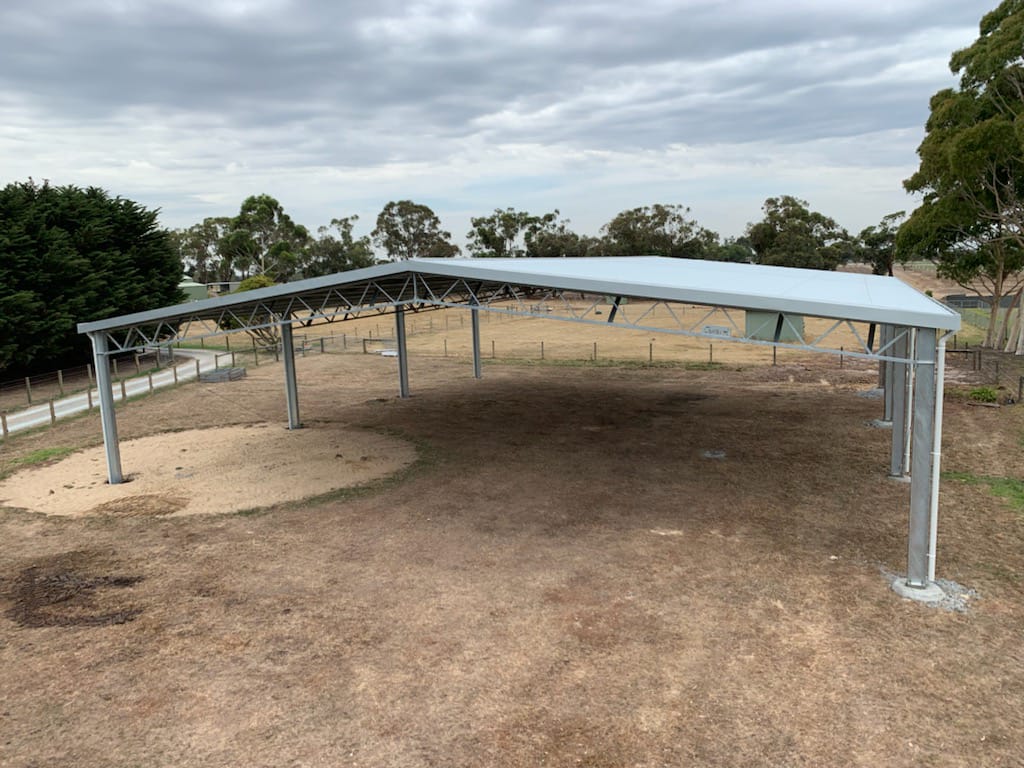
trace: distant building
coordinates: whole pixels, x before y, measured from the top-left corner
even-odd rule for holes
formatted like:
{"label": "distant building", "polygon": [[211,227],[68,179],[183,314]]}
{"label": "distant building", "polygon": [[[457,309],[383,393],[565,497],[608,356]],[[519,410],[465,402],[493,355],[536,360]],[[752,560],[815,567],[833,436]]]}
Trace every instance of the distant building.
{"label": "distant building", "polygon": [[[955,294],[944,297],[942,301],[949,306],[958,309],[988,309],[992,306],[993,298],[991,295],[987,296],[981,296],[973,294]],[[1008,309],[1011,305],[1014,299],[1012,294],[1002,296],[1000,303],[1001,308]]]}
{"label": "distant building", "polygon": [[183,280],[177,286],[185,293],[187,301],[194,301],[209,298],[210,294],[205,285],[196,282],[190,277],[186,275]]}

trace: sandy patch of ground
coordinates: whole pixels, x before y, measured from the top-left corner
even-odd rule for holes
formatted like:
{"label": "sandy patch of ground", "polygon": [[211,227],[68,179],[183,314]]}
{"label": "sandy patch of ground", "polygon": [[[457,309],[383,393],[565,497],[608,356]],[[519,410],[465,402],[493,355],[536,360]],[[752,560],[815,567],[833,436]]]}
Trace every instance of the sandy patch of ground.
{"label": "sandy patch of ground", "polygon": [[26,469],[0,482],[0,504],[52,515],[166,516],[232,512],[275,505],[362,484],[392,474],[415,460],[415,449],[407,441],[331,423],[290,431],[277,424],[258,424],[164,433],[122,442],[121,449],[123,465],[130,469],[129,482],[111,486],[106,481],[106,465],[102,446],[84,450],[50,465]]}

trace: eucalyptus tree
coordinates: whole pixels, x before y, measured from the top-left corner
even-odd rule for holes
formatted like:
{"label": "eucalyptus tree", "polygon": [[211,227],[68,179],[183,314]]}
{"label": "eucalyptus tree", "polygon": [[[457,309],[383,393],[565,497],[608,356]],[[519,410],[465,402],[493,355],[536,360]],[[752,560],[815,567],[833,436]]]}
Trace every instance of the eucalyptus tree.
{"label": "eucalyptus tree", "polygon": [[[922,195],[922,202],[899,231],[898,246],[904,252],[935,260],[940,275],[952,278],[969,290],[991,296],[992,315],[985,345],[997,345],[1002,332],[995,314],[1004,294],[1021,289],[1024,266],[1024,52],[1024,0],[1006,0],[981,19],[977,41],[951,55],[950,70],[960,76],[959,88],[946,88],[932,96],[925,137],[918,149],[920,164],[918,171],[903,183],[908,192]],[[1024,327],[1019,322],[1011,345],[1017,353],[1024,352]]]}
{"label": "eucalyptus tree", "polygon": [[764,218],[759,222],[748,224],[746,238],[753,250],[758,263],[780,266],[833,270],[853,256],[853,242],[848,233],[833,219],[809,208],[807,201],[788,195],[775,198],[768,198],[763,205]]}
{"label": "eucalyptus tree", "polygon": [[873,274],[893,276],[894,264],[898,261],[906,261],[905,257],[898,253],[896,241],[898,230],[907,215],[903,210],[883,217],[879,224],[866,227],[857,235],[856,246],[858,260],[871,265]]}
{"label": "eucalyptus tree", "polygon": [[372,235],[374,244],[385,251],[391,260],[406,260],[412,258],[442,258],[453,257],[459,254],[459,248],[451,243],[450,232],[441,229],[440,219],[428,206],[408,200],[387,202],[378,217]]}
{"label": "eucalyptus tree", "polygon": [[231,227],[231,217],[210,217],[185,229],[174,230],[171,234],[186,271],[199,283],[227,282],[235,279],[234,268],[229,256],[221,252],[221,242]]}
{"label": "eucalyptus tree", "polygon": [[690,208],[677,204],[656,204],[623,211],[602,227],[605,242],[603,247],[609,254],[626,256],[641,255],[654,255],[681,258],[705,258],[709,249],[719,242],[717,234],[700,226],[695,220],[689,218]]}
{"label": "eucalyptus tree", "polygon": [[331,219],[330,226],[320,226],[317,231],[318,236],[307,246],[301,267],[302,277],[314,277],[371,266],[376,262],[369,236],[355,237],[353,233],[354,223],[359,220],[357,215]]}
{"label": "eucalyptus tree", "polygon": [[267,275],[277,282],[285,282],[296,276],[303,258],[303,250],[309,245],[311,238],[307,228],[295,223],[275,198],[265,194],[247,197],[241,205],[238,215],[231,219],[228,229],[220,241],[219,247],[222,257],[229,260],[233,268],[243,279],[253,275]]}
{"label": "eucalyptus tree", "polygon": [[567,222],[559,222],[558,218],[559,214],[558,210],[538,216],[509,207],[505,209],[496,209],[491,215],[471,218],[471,230],[466,234],[468,250],[476,257],[521,257],[538,255],[530,252],[531,242],[544,233],[555,233],[561,223],[563,231]]}

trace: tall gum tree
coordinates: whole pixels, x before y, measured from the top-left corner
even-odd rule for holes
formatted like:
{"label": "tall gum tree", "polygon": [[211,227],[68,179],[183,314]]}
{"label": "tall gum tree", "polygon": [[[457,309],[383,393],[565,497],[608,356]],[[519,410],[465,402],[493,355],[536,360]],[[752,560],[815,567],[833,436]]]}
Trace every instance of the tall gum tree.
{"label": "tall gum tree", "polygon": [[276,282],[285,282],[295,277],[303,258],[303,252],[311,240],[310,234],[304,226],[296,224],[284,210],[280,202],[265,193],[246,198],[241,205],[239,214],[230,221],[229,228],[218,245],[222,257],[228,258],[234,269],[244,278],[254,275],[267,275]]}
{"label": "tall gum tree", "polygon": [[388,202],[377,217],[376,226],[372,233],[373,244],[385,251],[391,260],[406,260],[412,258],[447,258],[459,255],[459,248],[451,243],[450,232],[441,229],[440,218],[426,205],[416,203],[410,200]]}
{"label": "tall gum tree", "polygon": [[1009,312],[1000,324],[998,310],[1005,294],[1019,292],[1024,284],[1024,74],[1024,0],[1006,0],[981,19],[978,39],[970,46],[952,54],[949,69],[960,77],[959,88],[944,89],[932,96],[925,138],[918,149],[920,166],[917,172],[903,183],[908,192],[922,195],[922,201],[899,231],[897,246],[901,254],[925,257],[936,262],[939,274],[980,295],[991,295],[992,312],[984,345],[1005,346],[1018,354],[1024,353],[1024,326],[1019,318],[1011,333],[1008,326]]}
{"label": "tall gum tree", "polygon": [[718,241],[717,234],[701,226],[694,220],[689,218],[690,208],[676,204],[655,204],[623,211],[602,227],[606,250],[609,254],[622,256],[653,255],[668,257],[698,259],[705,258],[708,252]]}
{"label": "tall gum tree", "polygon": [[471,218],[471,228],[466,236],[468,249],[474,257],[524,257],[530,255],[531,247],[534,240],[543,233],[552,232],[558,227],[559,210],[539,216],[510,208],[496,209],[491,215]]}
{"label": "tall gum tree", "polygon": [[788,195],[775,198],[768,198],[762,207],[765,216],[760,222],[749,224],[746,233],[746,240],[754,252],[756,261],[766,265],[833,270],[854,255],[852,241],[847,232],[833,219],[810,209],[807,201]]}

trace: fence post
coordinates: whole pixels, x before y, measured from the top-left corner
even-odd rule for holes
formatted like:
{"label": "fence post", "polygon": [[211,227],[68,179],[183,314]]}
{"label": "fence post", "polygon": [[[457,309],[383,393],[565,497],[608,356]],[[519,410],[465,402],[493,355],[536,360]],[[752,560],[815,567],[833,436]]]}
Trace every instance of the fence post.
{"label": "fence post", "polygon": [[320,353],[323,354],[325,353],[325,341],[324,337],[320,337],[319,343],[320,347]]}
{"label": "fence post", "polygon": [[6,413],[0,412],[0,431],[2,431],[2,435],[5,439],[9,433]]}
{"label": "fence post", "polygon": [[121,396],[122,402],[125,402],[127,398],[125,380],[122,378],[120,381]]}
{"label": "fence post", "polygon": [[544,348],[544,342],[543,339],[540,343],[540,359],[543,360],[545,359]]}
{"label": "fence post", "polygon": [[709,364],[713,364],[713,344],[709,342]]}
{"label": "fence post", "polygon": [[253,350],[253,361],[255,367],[259,367],[258,349],[254,343]]}
{"label": "fence post", "polygon": [[173,382],[176,386],[178,383],[178,370],[177,365],[172,365],[173,378]]}
{"label": "fence post", "polygon": [[593,359],[596,363],[597,357],[597,344],[596,340],[593,344]]}
{"label": "fence post", "polygon": [[649,343],[649,362],[653,362],[653,341]]}
{"label": "fence post", "polygon": [[65,394],[63,377],[63,373],[61,369],[58,369],[57,374],[58,386],[60,394],[63,397]]}
{"label": "fence post", "polygon": [[492,338],[492,359],[494,359],[496,355],[495,354],[495,342]]}
{"label": "fence post", "polygon": [[140,354],[138,353],[134,353],[134,362],[136,370],[137,375],[141,373]]}
{"label": "fence post", "polygon": [[236,362],[236,354],[233,350],[231,353],[231,366],[235,368]]}
{"label": "fence post", "polygon": [[444,357],[448,356],[447,340],[446,337],[443,341],[444,353]]}
{"label": "fence post", "polygon": [[200,377],[200,362],[198,358],[193,362],[195,362],[196,380],[199,381]]}
{"label": "fence post", "polygon": [[116,357],[111,357],[111,361],[113,370],[113,374],[115,378],[120,378],[119,373],[118,366],[118,362]]}
{"label": "fence post", "polygon": [[92,365],[89,363],[86,364],[87,372],[87,378],[90,388],[93,384],[93,374]]}
{"label": "fence post", "polygon": [[226,343],[226,348],[229,352],[231,350],[230,335],[226,335],[225,337]]}
{"label": "fence post", "polygon": [[25,377],[25,381],[27,401],[30,406],[32,403],[32,399],[31,384],[30,377]]}
{"label": "fence post", "polygon": [[51,425],[55,424],[56,420],[55,408],[53,399],[51,397],[48,402],[49,407],[50,419],[50,423]]}
{"label": "fence post", "polygon": [[844,366],[844,348],[842,345],[840,348],[840,368],[842,369]]}
{"label": "fence post", "polygon": [[343,350],[347,350],[347,335],[348,334],[344,333],[342,334]]}
{"label": "fence post", "polygon": [[150,394],[152,394],[154,390],[152,373],[147,374],[148,382],[148,389]]}
{"label": "fence post", "polygon": [[87,410],[91,411],[93,407],[92,391],[91,386],[87,390]]}

